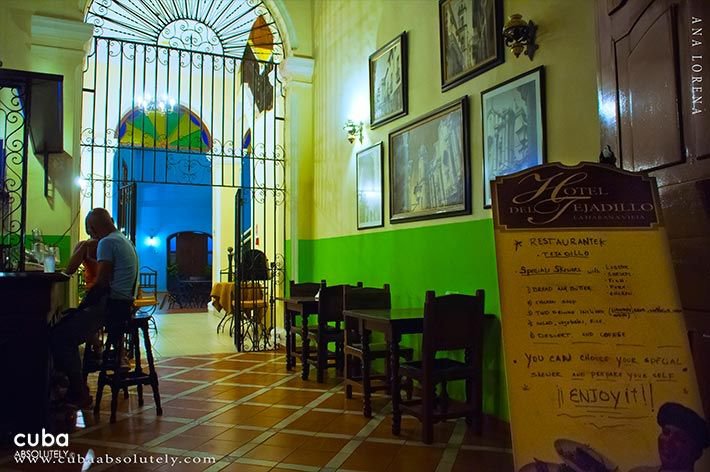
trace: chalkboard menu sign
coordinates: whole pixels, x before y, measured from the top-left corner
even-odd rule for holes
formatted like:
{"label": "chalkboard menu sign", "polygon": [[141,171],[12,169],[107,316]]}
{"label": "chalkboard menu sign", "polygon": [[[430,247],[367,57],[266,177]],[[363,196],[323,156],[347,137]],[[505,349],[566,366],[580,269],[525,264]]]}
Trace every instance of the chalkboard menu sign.
{"label": "chalkboard menu sign", "polygon": [[710,438],[702,410],[654,178],[588,163],[572,167],[549,163],[492,181],[493,211],[501,302],[503,335],[516,472],[591,472],[710,471],[707,448]]}

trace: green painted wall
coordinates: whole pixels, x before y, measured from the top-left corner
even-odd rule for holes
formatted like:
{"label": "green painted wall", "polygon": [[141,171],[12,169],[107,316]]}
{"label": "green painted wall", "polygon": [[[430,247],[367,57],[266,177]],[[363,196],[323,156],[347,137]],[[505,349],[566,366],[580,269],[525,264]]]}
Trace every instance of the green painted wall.
{"label": "green painted wall", "polygon": [[[486,292],[486,312],[500,316],[499,301],[492,220],[487,219],[417,228],[405,228],[395,231],[360,233],[358,235],[299,241],[299,281],[317,281],[324,277],[329,285],[362,281],[367,286],[379,286],[389,282],[392,293],[393,307],[423,307],[425,290],[434,290],[439,294],[450,292],[473,294],[476,289],[483,288]],[[508,419],[508,410],[504,377],[501,367],[501,353],[499,323],[487,332],[484,350],[484,407],[487,412]],[[403,340],[404,344],[419,349],[421,336],[410,336]],[[455,385],[450,390],[456,397],[462,394],[462,385]]]}

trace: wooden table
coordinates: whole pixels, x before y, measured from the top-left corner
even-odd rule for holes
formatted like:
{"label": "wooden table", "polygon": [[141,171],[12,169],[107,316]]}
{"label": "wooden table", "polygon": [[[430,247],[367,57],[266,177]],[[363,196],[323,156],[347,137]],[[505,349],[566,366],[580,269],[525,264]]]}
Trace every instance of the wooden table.
{"label": "wooden table", "polygon": [[[284,326],[286,333],[286,358],[287,370],[291,370],[296,365],[295,336],[295,332],[292,334],[292,327],[296,327],[296,319],[299,314],[302,320],[301,334],[304,347],[309,342],[308,337],[308,316],[312,314],[318,315],[318,300],[313,296],[309,297],[299,297],[277,298],[285,303],[284,318]],[[307,349],[302,349],[301,355],[303,368],[302,373],[302,379],[307,380],[308,374]]]}
{"label": "wooden table", "polygon": [[[233,299],[235,286],[234,282],[217,282],[212,287],[211,294],[210,294],[213,300],[213,306],[220,312],[223,308],[225,312],[217,327],[217,332],[223,331],[226,323],[226,320],[233,316]],[[232,336],[232,328],[230,327],[229,335]]]}
{"label": "wooden table", "polygon": [[[369,351],[370,331],[384,332],[390,352],[390,382],[393,407],[399,402],[399,395],[393,394],[400,390],[399,366],[400,362],[399,344],[403,334],[418,334],[423,332],[423,325],[424,307],[416,308],[368,309],[353,309],[343,311],[344,319],[351,318],[357,320],[361,327],[362,349]],[[400,419],[393,416],[392,429],[393,434],[398,435],[401,427]],[[485,314],[485,323],[495,319],[495,315]]]}
{"label": "wooden table", "polygon": [[[393,394],[400,390],[399,363],[399,344],[403,334],[415,334],[423,332],[423,323],[424,307],[417,308],[369,309],[355,309],[345,310],[343,314],[345,319],[350,318],[357,320],[361,327],[361,339],[363,351],[369,351],[370,331],[384,332],[390,352],[390,383],[393,408],[399,400],[399,395]],[[393,434],[400,434],[400,420],[393,417],[392,430]]]}

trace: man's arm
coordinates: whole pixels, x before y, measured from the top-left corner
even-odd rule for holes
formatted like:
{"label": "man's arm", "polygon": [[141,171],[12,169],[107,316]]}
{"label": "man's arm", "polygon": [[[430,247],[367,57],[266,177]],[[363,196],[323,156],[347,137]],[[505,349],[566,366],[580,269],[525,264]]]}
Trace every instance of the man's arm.
{"label": "man's arm", "polygon": [[67,266],[66,270],[64,272],[69,275],[74,274],[85,258],[87,253],[87,249],[85,241],[80,241],[76,246]]}
{"label": "man's arm", "polygon": [[106,256],[104,252],[107,248],[103,247],[98,250],[98,273],[95,283],[87,293],[80,306],[87,305],[97,304],[103,296],[107,295],[110,291],[110,283],[112,278],[113,268],[113,262]]}

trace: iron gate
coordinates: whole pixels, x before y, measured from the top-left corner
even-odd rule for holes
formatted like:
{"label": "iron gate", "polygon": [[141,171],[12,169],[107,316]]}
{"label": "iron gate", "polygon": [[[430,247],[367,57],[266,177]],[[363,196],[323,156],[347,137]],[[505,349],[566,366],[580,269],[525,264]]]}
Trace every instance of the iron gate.
{"label": "iron gate", "polygon": [[[190,36],[177,39],[180,21],[200,26],[197,17],[181,19],[176,11],[170,26],[144,37],[139,34],[117,34],[98,22],[96,11],[86,16],[96,25],[98,34],[111,34],[118,37],[94,37],[85,63],[83,88],[82,177],[85,198],[82,206],[85,210],[99,205],[117,212],[123,223],[130,224],[141,210],[135,207],[135,185],[140,183],[206,186],[213,188],[213,206],[222,210],[217,215],[236,229],[234,240],[220,241],[215,230],[215,251],[226,255],[228,244],[234,244],[237,252],[236,276],[240,273],[241,254],[247,250],[262,251],[272,267],[269,281],[281,285],[284,271],[285,217],[284,89],[273,54],[270,60],[260,60],[259,49],[252,39],[254,29],[272,28],[273,22],[259,16],[247,41],[240,45],[241,57],[219,54],[214,51],[236,52],[226,47],[217,49],[213,40],[195,41],[199,28],[190,29]],[[235,344],[240,349],[263,349],[275,347],[273,342],[248,342],[235,335]],[[240,219],[233,214],[237,208],[221,209],[221,201],[235,201],[229,195],[241,189]],[[273,288],[269,292],[268,315],[273,320]],[[126,200],[127,185],[133,185],[133,196]],[[236,318],[242,308],[237,295]],[[193,11],[211,18],[215,13]],[[126,38],[155,41],[150,44]],[[251,9],[262,2],[250,1]],[[167,8],[181,5],[164,3]]]}

